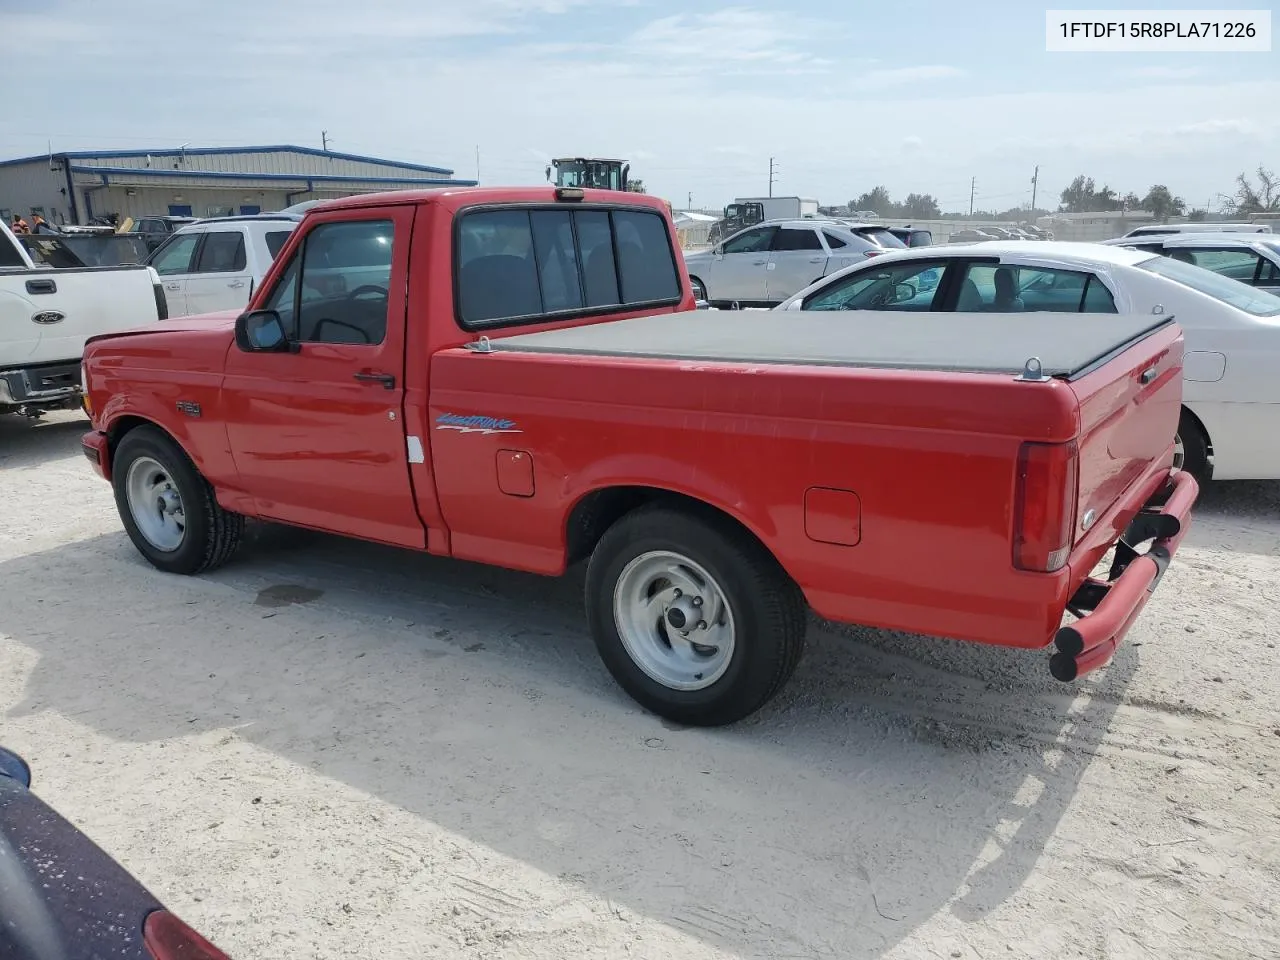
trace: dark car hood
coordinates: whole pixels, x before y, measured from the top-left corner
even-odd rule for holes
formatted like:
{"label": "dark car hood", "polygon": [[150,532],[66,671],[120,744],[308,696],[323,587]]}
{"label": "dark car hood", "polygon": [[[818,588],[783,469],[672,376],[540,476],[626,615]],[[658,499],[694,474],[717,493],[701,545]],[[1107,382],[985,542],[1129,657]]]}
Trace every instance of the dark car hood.
{"label": "dark car hood", "polygon": [[161,906],[154,896],[86,836],[16,780],[0,775],[0,959],[16,960],[147,960],[141,923],[147,914]]}

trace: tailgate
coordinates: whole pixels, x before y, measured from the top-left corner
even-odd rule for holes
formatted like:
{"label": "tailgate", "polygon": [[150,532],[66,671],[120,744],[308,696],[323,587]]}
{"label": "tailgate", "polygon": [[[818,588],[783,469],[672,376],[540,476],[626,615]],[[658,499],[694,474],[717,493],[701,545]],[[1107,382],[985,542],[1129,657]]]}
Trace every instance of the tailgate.
{"label": "tailgate", "polygon": [[1174,324],[1160,328],[1070,381],[1080,406],[1078,503],[1073,544],[1135,483],[1150,475],[1153,463],[1171,464],[1182,400],[1183,339],[1181,329]]}

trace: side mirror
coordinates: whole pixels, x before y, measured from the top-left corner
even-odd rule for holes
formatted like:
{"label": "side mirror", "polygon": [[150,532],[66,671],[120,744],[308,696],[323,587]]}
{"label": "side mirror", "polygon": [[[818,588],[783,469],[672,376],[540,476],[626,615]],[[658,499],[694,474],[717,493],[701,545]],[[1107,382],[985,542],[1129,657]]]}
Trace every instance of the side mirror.
{"label": "side mirror", "polygon": [[235,339],[238,347],[244,352],[284,352],[291,351],[292,347],[285,330],[282,319],[276,310],[258,310],[242,314],[237,318],[235,328]]}
{"label": "side mirror", "polygon": [[788,304],[785,311],[802,311],[804,300],[797,299]]}
{"label": "side mirror", "polygon": [[912,285],[908,283],[898,283],[895,287],[895,302],[902,302],[910,300],[916,296],[917,292],[916,288]]}
{"label": "side mirror", "polygon": [[545,169],[545,175],[548,182],[550,182],[552,178],[552,169],[549,164]]}

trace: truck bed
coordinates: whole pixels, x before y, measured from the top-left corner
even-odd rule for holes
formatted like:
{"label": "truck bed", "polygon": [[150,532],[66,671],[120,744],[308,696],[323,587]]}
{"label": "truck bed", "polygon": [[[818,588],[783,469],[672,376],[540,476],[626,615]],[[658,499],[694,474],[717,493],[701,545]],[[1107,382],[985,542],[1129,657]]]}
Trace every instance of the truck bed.
{"label": "truck bed", "polygon": [[650,316],[507,337],[470,345],[477,350],[668,359],[694,361],[816,365],[1020,374],[1031,357],[1039,358],[1044,375],[1073,379],[1096,367],[1100,362],[1173,322],[1173,316],[1059,313],[912,313],[883,311],[793,312],[701,311]]}

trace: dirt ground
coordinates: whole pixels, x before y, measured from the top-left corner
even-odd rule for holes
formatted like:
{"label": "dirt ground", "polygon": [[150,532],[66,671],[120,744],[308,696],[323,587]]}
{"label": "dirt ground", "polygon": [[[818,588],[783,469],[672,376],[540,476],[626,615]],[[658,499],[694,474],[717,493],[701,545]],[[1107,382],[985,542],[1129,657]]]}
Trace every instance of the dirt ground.
{"label": "dirt ground", "polygon": [[78,452],[85,421],[68,413],[37,424],[0,417],[0,741],[31,759],[38,791],[237,960],[278,958],[776,958],[1274,958],[1280,938],[1280,668],[1280,484],[1220,484],[1205,492],[1188,540],[1128,642],[1107,669],[1070,688],[1048,679],[1047,656],[871,631],[814,627],[810,651],[784,695],[745,724],[713,731],[674,728],[641,711],[616,688],[598,661],[582,621],[580,574],[555,582],[274,527],[257,528],[234,565],[199,579],[164,576],[145,564],[124,536],[108,489]]}

